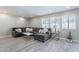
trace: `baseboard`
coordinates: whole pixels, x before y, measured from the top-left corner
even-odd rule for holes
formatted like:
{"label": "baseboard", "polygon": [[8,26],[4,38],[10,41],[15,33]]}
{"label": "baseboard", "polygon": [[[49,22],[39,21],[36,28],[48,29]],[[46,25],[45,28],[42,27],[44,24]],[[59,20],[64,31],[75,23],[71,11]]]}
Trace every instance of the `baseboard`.
{"label": "baseboard", "polygon": [[3,35],[5,36],[0,36],[0,38],[2,38],[13,37],[10,35]]}
{"label": "baseboard", "polygon": [[[74,42],[79,43],[79,40],[72,40],[72,42]],[[65,38],[61,38],[61,40],[64,40],[69,41],[69,40]]]}

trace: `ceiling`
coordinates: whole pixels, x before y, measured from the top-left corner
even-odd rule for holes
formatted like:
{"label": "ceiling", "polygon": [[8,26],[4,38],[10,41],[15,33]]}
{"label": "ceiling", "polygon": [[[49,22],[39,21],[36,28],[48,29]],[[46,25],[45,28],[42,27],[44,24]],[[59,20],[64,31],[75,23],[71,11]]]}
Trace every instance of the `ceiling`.
{"label": "ceiling", "polygon": [[[58,12],[63,11],[69,10],[72,9],[79,8],[78,6],[73,6],[69,7],[65,6],[6,6],[8,7],[1,7],[0,9],[1,11],[1,8],[4,8],[2,10],[5,10],[7,14],[8,13],[15,14],[17,16],[28,17],[32,17],[44,15]],[[3,11],[3,12],[4,12],[5,11]]]}

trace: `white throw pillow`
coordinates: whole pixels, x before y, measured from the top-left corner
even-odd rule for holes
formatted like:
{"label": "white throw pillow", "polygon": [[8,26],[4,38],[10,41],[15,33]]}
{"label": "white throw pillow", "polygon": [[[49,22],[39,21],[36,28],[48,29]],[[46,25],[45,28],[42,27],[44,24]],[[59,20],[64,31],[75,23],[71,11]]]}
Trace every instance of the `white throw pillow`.
{"label": "white throw pillow", "polygon": [[45,33],[49,30],[46,28],[43,29],[44,33]]}
{"label": "white throw pillow", "polygon": [[41,29],[40,28],[39,33],[41,33]]}
{"label": "white throw pillow", "polygon": [[46,33],[43,29],[41,32],[42,34]]}
{"label": "white throw pillow", "polygon": [[43,30],[41,29],[40,28],[39,33],[43,33]]}
{"label": "white throw pillow", "polygon": [[16,29],[17,32],[22,32],[21,29]]}
{"label": "white throw pillow", "polygon": [[43,33],[42,34],[47,32],[49,30],[45,29],[41,29],[40,28],[39,33]]}
{"label": "white throw pillow", "polygon": [[26,32],[32,32],[34,30],[31,28],[26,28]]}

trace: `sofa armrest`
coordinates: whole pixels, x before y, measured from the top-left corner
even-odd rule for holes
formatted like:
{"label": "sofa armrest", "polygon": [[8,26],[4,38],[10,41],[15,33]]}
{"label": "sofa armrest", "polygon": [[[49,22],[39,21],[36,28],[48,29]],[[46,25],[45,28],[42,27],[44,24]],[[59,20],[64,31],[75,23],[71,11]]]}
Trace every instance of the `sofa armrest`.
{"label": "sofa armrest", "polygon": [[16,31],[12,31],[12,36],[15,37],[16,35]]}
{"label": "sofa armrest", "polygon": [[15,37],[19,37],[23,36],[22,32],[12,31],[12,36]]}

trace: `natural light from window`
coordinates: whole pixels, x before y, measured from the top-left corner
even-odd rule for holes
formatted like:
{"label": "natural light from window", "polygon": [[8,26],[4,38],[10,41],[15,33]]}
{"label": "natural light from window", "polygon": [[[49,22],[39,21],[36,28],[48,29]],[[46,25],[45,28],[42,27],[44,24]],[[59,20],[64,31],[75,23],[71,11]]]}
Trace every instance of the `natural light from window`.
{"label": "natural light from window", "polygon": [[54,31],[59,31],[61,27],[63,29],[68,29],[75,30],[76,28],[76,15],[65,15],[63,16],[57,16],[53,17],[55,16],[51,17],[48,17],[42,18],[42,27],[45,28],[50,28]]}

